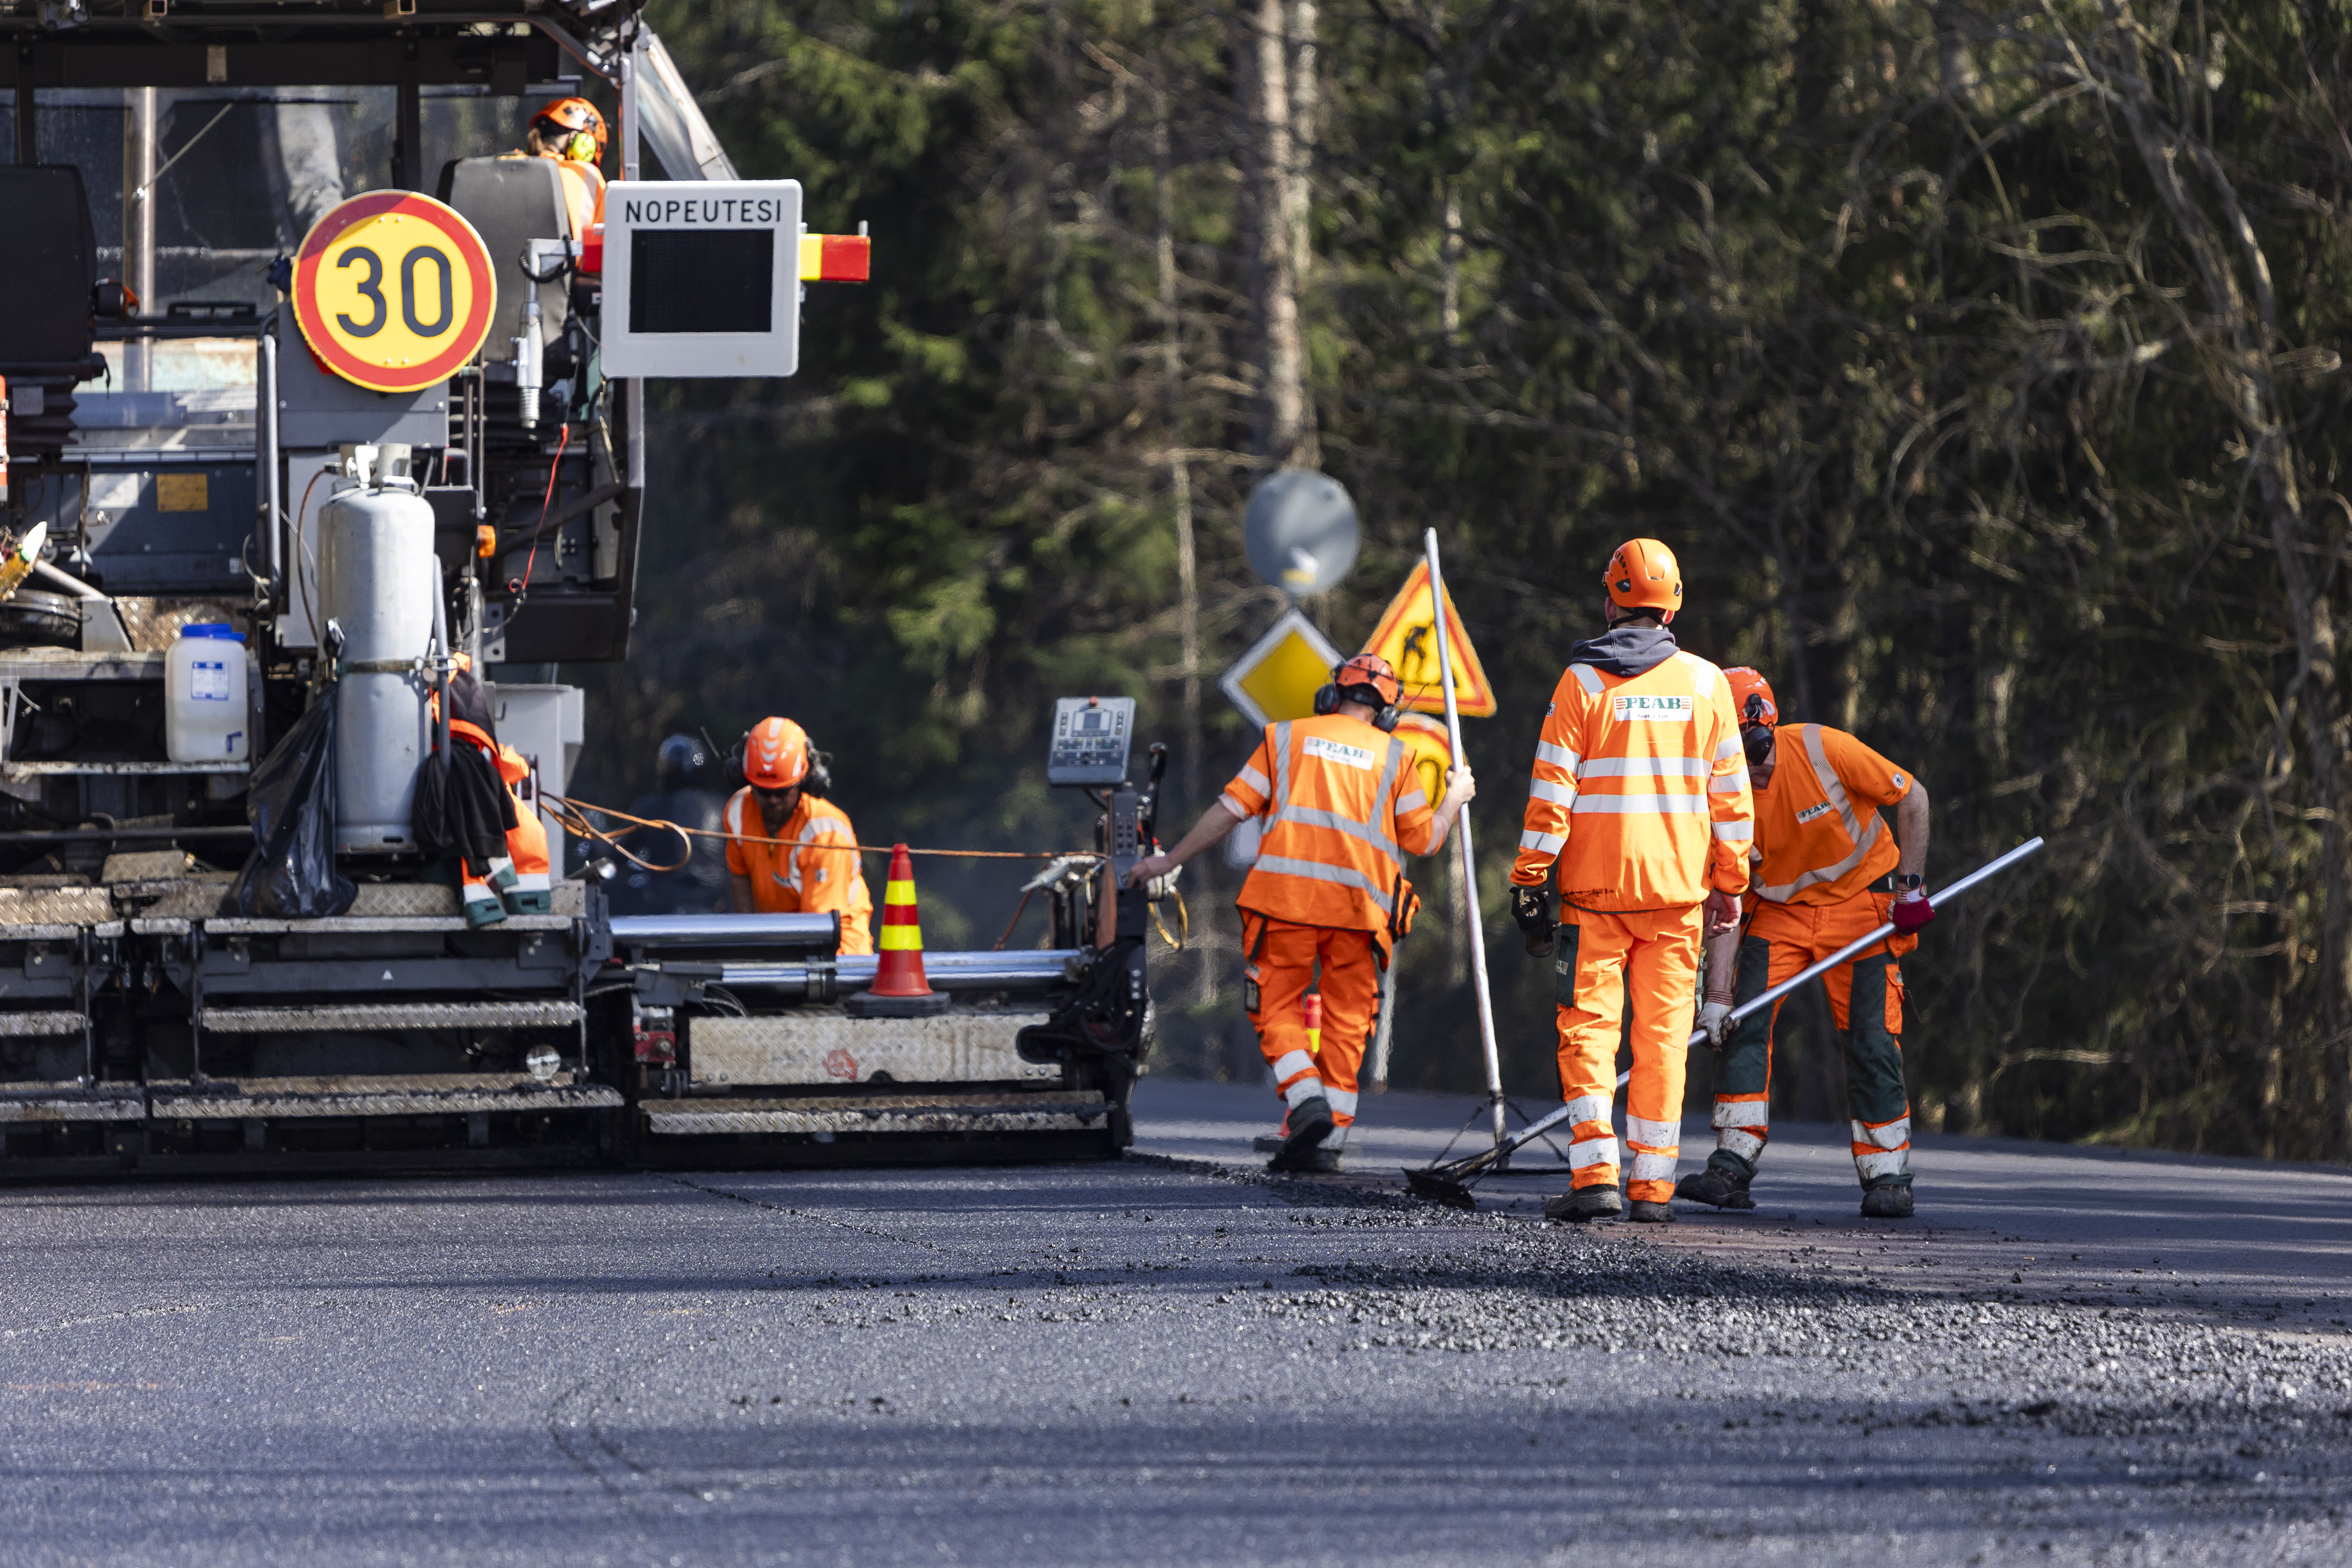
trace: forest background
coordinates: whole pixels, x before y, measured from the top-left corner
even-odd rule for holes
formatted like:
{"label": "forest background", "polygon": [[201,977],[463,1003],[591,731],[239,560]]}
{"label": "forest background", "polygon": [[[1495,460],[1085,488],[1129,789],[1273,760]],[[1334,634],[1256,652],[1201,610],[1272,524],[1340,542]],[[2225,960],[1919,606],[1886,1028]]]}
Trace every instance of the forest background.
{"label": "forest background", "polygon": [[[1768,672],[1786,716],[1850,728],[1931,786],[1937,884],[2034,832],[2052,843],[2031,870],[1944,912],[1908,964],[1908,1067],[1923,1126],[2303,1157],[2352,1159],[2352,755],[2335,616],[2347,599],[2343,337],[2352,309],[2352,5],[1844,0],[656,0],[649,12],[744,174],[802,180],[814,229],[874,226],[874,284],[812,289],[793,381],[669,384],[656,395],[653,518],[633,661],[592,673],[591,799],[646,789],[659,737],[704,726],[724,744],[768,711],[798,717],[836,757],[837,794],[869,843],[1082,847],[1089,813],[1041,779],[1052,697],[1128,692],[1177,754],[1162,829],[1171,840],[1244,757],[1253,738],[1213,682],[1281,607],[1243,561],[1238,514],[1250,484],[1276,466],[1321,467],[1353,491],[1367,534],[1354,575],[1307,609],[1342,648],[1359,645],[1433,525],[1503,711],[1468,725],[1507,1088],[1535,1101],[1554,1094],[1549,965],[1521,957],[1502,892],[1538,724],[1570,645],[1597,628],[1600,564],[1623,536],[1663,537],[1687,574],[1683,647]],[[1153,937],[1159,1070],[1254,1079],[1263,1071],[1238,1010],[1231,871],[1195,863],[1184,952]],[[1402,952],[1394,1084],[1474,1090],[1478,1054],[1452,864],[1421,863],[1430,910]],[[1018,876],[929,864],[921,889],[932,945],[987,946],[1014,906]],[[1783,1019],[1778,1114],[1841,1118],[1843,1086],[1819,994]]]}

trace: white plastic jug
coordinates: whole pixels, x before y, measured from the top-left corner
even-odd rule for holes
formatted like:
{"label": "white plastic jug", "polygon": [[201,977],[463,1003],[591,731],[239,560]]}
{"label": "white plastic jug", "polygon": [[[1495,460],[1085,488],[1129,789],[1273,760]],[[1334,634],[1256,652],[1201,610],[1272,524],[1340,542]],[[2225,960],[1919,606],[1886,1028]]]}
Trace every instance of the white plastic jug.
{"label": "white plastic jug", "polygon": [[237,762],[248,755],[247,656],[242,637],[226,623],[197,623],[184,626],[168,652],[166,670],[166,742],[169,758],[177,763]]}

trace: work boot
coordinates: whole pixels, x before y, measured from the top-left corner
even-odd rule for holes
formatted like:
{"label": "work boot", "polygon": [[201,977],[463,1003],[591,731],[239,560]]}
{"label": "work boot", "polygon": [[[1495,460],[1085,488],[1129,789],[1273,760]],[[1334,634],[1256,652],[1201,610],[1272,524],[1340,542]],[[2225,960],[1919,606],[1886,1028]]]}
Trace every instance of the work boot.
{"label": "work boot", "polygon": [[1582,1224],[1597,1218],[1617,1218],[1623,1210],[1619,1190],[1614,1184],[1596,1184],[1573,1189],[1570,1193],[1549,1198],[1543,1206],[1547,1220]]}
{"label": "work boot", "polygon": [[1311,1169],[1309,1157],[1337,1129],[1336,1120],[1326,1099],[1318,1094],[1291,1107],[1286,1121],[1287,1134],[1282,1146],[1266,1166],[1269,1173],[1305,1172]]}
{"label": "work boot", "polygon": [[1633,1200],[1625,1217],[1630,1223],[1671,1224],[1675,1219],[1670,1203],[1664,1201]]}
{"label": "work boot", "polygon": [[1675,1197],[1734,1211],[1751,1211],[1757,1206],[1749,1190],[1749,1183],[1711,1163],[1700,1171],[1680,1178],[1675,1190]]}
{"label": "work boot", "polygon": [[1306,1164],[1299,1168],[1306,1173],[1330,1174],[1345,1173],[1345,1150],[1327,1145],[1307,1152]]}
{"label": "work boot", "polygon": [[1915,1204],[1911,1185],[1906,1183],[1884,1184],[1864,1189],[1860,1211],[1863,1217],[1882,1218],[1909,1218],[1914,1216]]}

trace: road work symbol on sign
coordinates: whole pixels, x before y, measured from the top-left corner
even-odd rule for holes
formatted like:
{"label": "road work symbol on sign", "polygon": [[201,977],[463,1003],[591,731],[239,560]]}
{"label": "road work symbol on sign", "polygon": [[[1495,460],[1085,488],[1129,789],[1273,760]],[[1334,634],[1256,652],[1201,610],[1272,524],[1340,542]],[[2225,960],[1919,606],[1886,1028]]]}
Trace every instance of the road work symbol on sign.
{"label": "road work symbol on sign", "polygon": [[[1435,611],[1427,563],[1417,564],[1386,610],[1362,652],[1384,658],[1397,672],[1404,693],[1400,708],[1443,714],[1445,705],[1435,632]],[[1462,717],[1489,717],[1497,711],[1494,690],[1467,637],[1449,590],[1446,596],[1445,623],[1450,647],[1457,710]]]}
{"label": "road work symbol on sign", "polygon": [[1342,660],[1338,651],[1302,613],[1294,608],[1280,617],[1267,632],[1222,675],[1219,688],[1253,725],[1261,725],[1312,716],[1314,693],[1330,679],[1333,668]]}
{"label": "road work symbol on sign", "polygon": [[487,247],[473,226],[455,209],[425,195],[396,191],[373,193],[344,201],[321,216],[305,237],[293,262],[292,300],[298,326],[313,353],[331,372],[355,384],[382,393],[415,392],[446,380],[476,355],[488,333],[496,301],[496,279]]}

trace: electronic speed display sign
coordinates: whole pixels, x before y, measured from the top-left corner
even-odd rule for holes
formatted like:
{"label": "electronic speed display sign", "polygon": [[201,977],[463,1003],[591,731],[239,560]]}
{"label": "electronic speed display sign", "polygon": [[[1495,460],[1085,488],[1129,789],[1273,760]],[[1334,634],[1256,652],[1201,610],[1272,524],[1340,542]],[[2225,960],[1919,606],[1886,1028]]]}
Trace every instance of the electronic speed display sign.
{"label": "electronic speed display sign", "polygon": [[488,333],[496,303],[495,272],[485,243],[465,217],[448,205],[421,195],[394,191],[362,195],[334,206],[312,226],[295,256],[291,295],[295,317],[307,343],[324,366],[348,382],[381,393],[411,393],[446,381],[474,358]]}
{"label": "electronic speed display sign", "polygon": [[802,186],[788,180],[756,182],[615,182],[607,187],[604,208],[603,370],[611,377],[789,376],[797,367]]}

